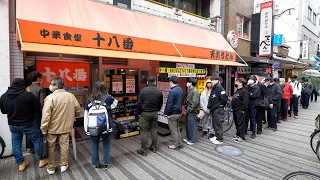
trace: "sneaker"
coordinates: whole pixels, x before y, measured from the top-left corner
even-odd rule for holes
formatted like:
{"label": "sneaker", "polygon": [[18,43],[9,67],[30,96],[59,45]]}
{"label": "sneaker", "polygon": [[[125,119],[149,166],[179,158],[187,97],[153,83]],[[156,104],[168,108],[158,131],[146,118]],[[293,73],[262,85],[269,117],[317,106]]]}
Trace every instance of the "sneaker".
{"label": "sneaker", "polygon": [[187,144],[192,146],[192,145],[196,144],[189,141],[188,143],[187,141]]}
{"label": "sneaker", "polygon": [[109,165],[100,165],[100,169],[101,168],[104,170],[109,170],[107,169],[111,166]]}
{"label": "sneaker", "polygon": [[216,139],[213,141],[211,142],[216,145],[220,145],[224,143],[223,142]]}
{"label": "sneaker", "polygon": [[235,135],[231,138],[234,140],[239,138],[239,136]]}
{"label": "sneaker", "polygon": [[150,147],[149,150],[154,153],[157,153],[157,148],[153,147]]}
{"label": "sneaker", "polygon": [[269,126],[268,125],[265,129],[269,130],[273,129]]}
{"label": "sneaker", "polygon": [[41,168],[45,167],[48,163],[48,158],[46,158],[39,161],[39,168]]}
{"label": "sneaker", "polygon": [[241,143],[245,141],[240,137],[234,140],[236,143]]}
{"label": "sneaker", "polygon": [[61,166],[61,173],[65,172],[68,168],[68,165],[63,165],[65,166]]}
{"label": "sneaker", "polygon": [[258,131],[257,133],[258,135],[262,134],[262,131]]}
{"label": "sneaker", "polygon": [[24,162],[20,165],[19,166],[19,171],[21,172],[25,171],[25,170],[28,166],[29,165],[26,161],[22,161]]}
{"label": "sneaker", "polygon": [[256,134],[254,132],[251,136],[251,139],[255,139],[256,138]]}
{"label": "sneaker", "polygon": [[208,137],[208,139],[210,139],[216,136],[214,134],[210,134]]}
{"label": "sneaker", "polygon": [[272,128],[272,129],[275,133],[277,130],[277,128]]}
{"label": "sneaker", "polygon": [[203,137],[207,136],[208,132],[207,131],[203,131],[202,137]]}
{"label": "sneaker", "polygon": [[140,149],[138,150],[137,151],[138,154],[143,156],[147,156],[147,152],[143,150]]}
{"label": "sneaker", "polygon": [[188,143],[188,140],[187,139],[183,139],[184,142],[187,143]]}
{"label": "sneaker", "polygon": [[48,174],[51,175],[55,174],[55,170],[52,171],[52,170],[47,169]]}
{"label": "sneaker", "polygon": [[213,142],[214,140],[215,142],[216,138],[215,136],[209,139],[209,140]]}
{"label": "sneaker", "polygon": [[97,171],[101,170],[100,169],[100,165],[93,165],[93,168]]}

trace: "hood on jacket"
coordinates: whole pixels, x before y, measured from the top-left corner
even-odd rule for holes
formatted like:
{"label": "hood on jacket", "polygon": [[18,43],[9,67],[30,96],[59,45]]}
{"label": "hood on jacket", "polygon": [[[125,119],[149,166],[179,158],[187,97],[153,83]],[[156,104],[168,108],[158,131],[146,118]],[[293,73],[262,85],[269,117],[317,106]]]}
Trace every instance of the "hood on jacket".
{"label": "hood on jacket", "polygon": [[213,85],[211,80],[209,78],[206,82],[205,87],[205,89],[208,89],[207,86],[208,83],[211,83],[212,84],[211,88],[213,88]]}
{"label": "hood on jacket", "polygon": [[7,93],[8,97],[11,99],[13,99],[20,95],[22,93],[26,91],[25,88],[26,84],[24,80],[20,78],[15,78],[17,79],[14,79],[10,87],[8,88]]}

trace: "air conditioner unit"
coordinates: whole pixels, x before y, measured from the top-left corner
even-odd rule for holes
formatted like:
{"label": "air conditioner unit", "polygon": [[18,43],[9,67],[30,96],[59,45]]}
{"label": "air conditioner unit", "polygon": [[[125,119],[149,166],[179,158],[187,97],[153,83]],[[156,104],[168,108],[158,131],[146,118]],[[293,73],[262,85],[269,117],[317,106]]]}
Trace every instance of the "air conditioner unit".
{"label": "air conditioner unit", "polygon": [[178,9],[179,8],[174,8],[174,14],[180,16],[182,15],[182,10]]}

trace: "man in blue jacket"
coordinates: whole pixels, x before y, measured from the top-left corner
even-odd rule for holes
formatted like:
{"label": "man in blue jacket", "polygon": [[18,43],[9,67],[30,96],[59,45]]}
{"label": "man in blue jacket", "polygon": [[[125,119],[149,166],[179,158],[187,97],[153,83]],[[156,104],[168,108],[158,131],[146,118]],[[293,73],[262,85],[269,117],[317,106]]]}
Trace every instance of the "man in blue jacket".
{"label": "man in blue jacket", "polygon": [[168,146],[170,150],[171,149],[179,149],[183,147],[181,143],[181,138],[179,124],[181,117],[182,112],[183,94],[183,90],[179,87],[178,82],[178,77],[176,76],[170,76],[169,81],[171,89],[168,96],[166,105],[164,113],[164,115],[168,116],[168,122],[170,131],[173,136],[173,140],[174,144]]}

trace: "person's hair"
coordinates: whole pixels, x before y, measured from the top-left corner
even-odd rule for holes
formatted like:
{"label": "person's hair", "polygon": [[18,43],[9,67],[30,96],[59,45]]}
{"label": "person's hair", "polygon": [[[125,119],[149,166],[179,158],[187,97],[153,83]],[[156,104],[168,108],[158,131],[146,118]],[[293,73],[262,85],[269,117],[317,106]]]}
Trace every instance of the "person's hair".
{"label": "person's hair", "polygon": [[59,89],[63,89],[65,85],[65,84],[62,78],[60,77],[55,77],[52,79],[53,83],[52,85],[59,87],[57,88]]}
{"label": "person's hair", "polygon": [[243,87],[245,87],[247,83],[247,82],[244,78],[240,78],[236,80],[241,83]]}
{"label": "person's hair", "polygon": [[30,73],[30,79],[32,82],[36,82],[38,78],[42,78],[42,74],[40,72],[34,71]]}
{"label": "person's hair", "polygon": [[151,76],[147,78],[148,85],[149,84],[154,84],[156,82],[156,78],[153,76]]}
{"label": "person's hair", "polygon": [[289,78],[293,79],[297,79],[297,76],[295,75],[293,75]]}
{"label": "person's hair", "polygon": [[91,98],[94,100],[100,100],[107,92],[107,84],[103,81],[98,81],[94,84],[93,89],[91,94]]}
{"label": "person's hair", "polygon": [[216,76],[213,76],[209,79],[211,79],[211,81],[217,80],[220,81],[220,77]]}
{"label": "person's hair", "polygon": [[170,77],[169,78],[169,82],[172,82],[174,84],[178,84],[179,82],[178,77],[176,76],[172,76]]}
{"label": "person's hair", "polygon": [[275,78],[272,80],[276,83],[279,83],[280,82],[279,78]]}
{"label": "person's hair", "polygon": [[197,82],[198,81],[194,78],[190,77],[187,79],[187,82],[192,83],[192,86],[196,86]]}

